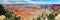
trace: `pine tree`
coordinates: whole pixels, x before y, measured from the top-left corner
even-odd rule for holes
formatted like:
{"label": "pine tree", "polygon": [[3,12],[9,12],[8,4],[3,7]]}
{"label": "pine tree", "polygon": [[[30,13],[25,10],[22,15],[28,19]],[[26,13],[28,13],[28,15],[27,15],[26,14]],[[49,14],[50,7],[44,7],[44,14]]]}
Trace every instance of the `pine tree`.
{"label": "pine tree", "polygon": [[0,15],[5,15],[6,11],[2,5],[0,3]]}
{"label": "pine tree", "polygon": [[11,12],[7,10],[5,10],[3,6],[0,4],[0,15],[4,15],[6,17],[5,20],[17,20],[15,19],[19,20],[21,19],[15,16],[17,15],[15,15]]}
{"label": "pine tree", "polygon": [[52,14],[48,14],[50,15],[47,15],[48,20],[55,20],[55,16]]}

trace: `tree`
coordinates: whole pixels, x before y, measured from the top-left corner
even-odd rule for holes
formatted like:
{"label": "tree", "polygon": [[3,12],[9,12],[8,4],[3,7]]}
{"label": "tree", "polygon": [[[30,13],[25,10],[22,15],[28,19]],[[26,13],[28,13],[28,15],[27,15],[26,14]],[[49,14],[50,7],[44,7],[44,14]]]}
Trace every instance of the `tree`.
{"label": "tree", "polygon": [[11,12],[9,11],[4,9],[4,8],[0,3],[0,15],[4,15],[6,17],[5,20],[17,20],[15,19],[19,20],[21,18],[16,17],[16,15],[15,15]]}
{"label": "tree", "polygon": [[6,11],[2,5],[0,3],[0,15],[5,15]]}

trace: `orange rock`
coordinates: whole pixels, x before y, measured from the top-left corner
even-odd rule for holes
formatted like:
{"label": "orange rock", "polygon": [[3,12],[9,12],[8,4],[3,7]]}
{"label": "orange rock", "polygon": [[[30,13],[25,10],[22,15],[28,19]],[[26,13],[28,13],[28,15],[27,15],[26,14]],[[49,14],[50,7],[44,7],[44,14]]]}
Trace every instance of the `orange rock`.
{"label": "orange rock", "polygon": [[[19,15],[21,18],[21,20],[25,20],[24,19],[27,20],[31,19],[29,18],[31,14],[29,13],[31,12],[35,12],[40,10],[40,8],[32,8],[32,10],[24,10],[26,9],[20,10],[18,9],[11,11],[15,13],[13,14]],[[25,19],[25,18],[26,18],[27,19]]]}

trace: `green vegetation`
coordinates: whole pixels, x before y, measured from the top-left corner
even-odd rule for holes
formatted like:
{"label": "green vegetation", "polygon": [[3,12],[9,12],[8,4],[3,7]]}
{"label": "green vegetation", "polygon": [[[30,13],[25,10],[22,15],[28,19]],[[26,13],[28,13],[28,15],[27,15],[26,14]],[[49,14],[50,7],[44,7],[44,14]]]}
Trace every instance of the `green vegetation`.
{"label": "green vegetation", "polygon": [[48,14],[50,15],[47,15],[48,20],[55,20],[55,16],[52,14]]}
{"label": "green vegetation", "polygon": [[0,5],[0,15],[5,15],[6,11],[2,5]]}
{"label": "green vegetation", "polygon": [[3,15],[6,17],[5,20],[20,20],[20,18],[19,17],[15,17],[17,16],[12,13],[13,12],[9,12],[9,11],[4,9],[4,8],[0,3],[0,16]]}

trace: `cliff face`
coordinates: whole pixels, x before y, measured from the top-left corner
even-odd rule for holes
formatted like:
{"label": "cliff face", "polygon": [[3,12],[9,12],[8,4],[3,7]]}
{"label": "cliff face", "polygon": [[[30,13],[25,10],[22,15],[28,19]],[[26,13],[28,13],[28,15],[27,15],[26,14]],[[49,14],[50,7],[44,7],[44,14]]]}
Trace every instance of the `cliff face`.
{"label": "cliff face", "polygon": [[[21,17],[21,20],[34,20],[32,19],[37,20],[38,17],[41,17],[41,20],[42,20],[44,19],[42,18],[46,16],[45,14],[49,15],[51,12],[50,11],[39,8],[31,8],[30,10],[26,9],[23,9],[19,8],[21,9],[12,10],[12,12],[15,12],[13,13]],[[42,17],[42,13],[44,16]]]}
{"label": "cliff face", "polygon": [[[49,15],[51,13],[54,11],[51,9],[51,7],[49,7],[49,5],[46,5],[44,6],[44,4],[43,5],[40,5],[40,4],[11,4],[11,5],[7,5],[5,7],[6,10],[8,10],[14,13],[16,15],[22,17],[20,18],[21,20],[38,20],[37,18],[39,17],[39,20],[40,20],[41,17],[41,20],[43,20],[43,18],[46,18],[45,20],[48,20],[47,17],[45,14]],[[56,10],[56,7],[55,7]],[[55,13],[57,12],[57,11]],[[49,7],[49,8],[48,7]]]}

